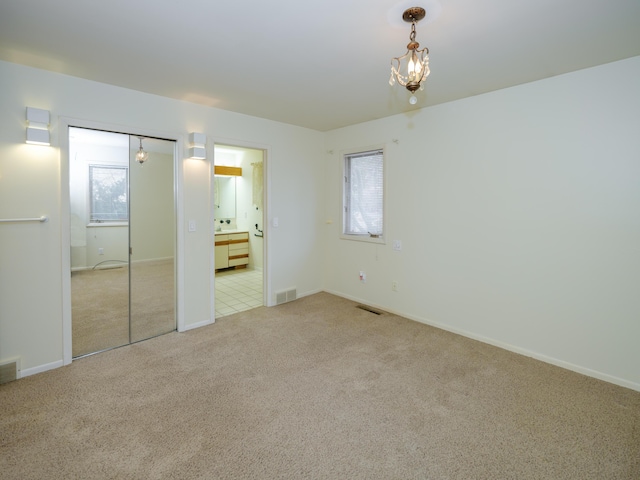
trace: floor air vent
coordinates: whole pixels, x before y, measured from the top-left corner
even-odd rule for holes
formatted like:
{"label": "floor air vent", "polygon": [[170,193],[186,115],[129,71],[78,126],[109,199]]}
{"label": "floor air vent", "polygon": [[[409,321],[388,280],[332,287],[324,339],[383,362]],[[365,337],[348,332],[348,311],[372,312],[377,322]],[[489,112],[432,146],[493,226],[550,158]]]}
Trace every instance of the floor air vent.
{"label": "floor air vent", "polygon": [[357,305],[356,308],[372,313],[378,315],[382,315],[384,312],[368,306],[366,305]]}
{"label": "floor air vent", "polygon": [[15,380],[19,378],[19,360],[10,360],[5,362],[0,362],[0,384],[8,383]]}
{"label": "floor air vent", "polygon": [[289,302],[295,300],[297,297],[296,289],[294,288],[289,290],[276,293],[276,305],[277,305]]}

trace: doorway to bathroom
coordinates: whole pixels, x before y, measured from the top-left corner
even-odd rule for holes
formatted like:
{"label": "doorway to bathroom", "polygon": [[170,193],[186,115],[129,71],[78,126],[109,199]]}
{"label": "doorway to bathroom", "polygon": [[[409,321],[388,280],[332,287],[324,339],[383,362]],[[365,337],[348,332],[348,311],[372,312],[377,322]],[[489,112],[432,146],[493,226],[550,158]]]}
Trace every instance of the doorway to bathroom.
{"label": "doorway to bathroom", "polygon": [[264,162],[266,154],[265,150],[222,144],[216,144],[214,148],[214,211],[215,233],[215,316],[218,318],[264,305],[264,245],[265,239],[264,216]]}
{"label": "doorway to bathroom", "polygon": [[176,230],[175,207],[175,141],[78,127],[69,126],[69,190],[71,329],[72,358],[76,358],[154,337],[176,330],[175,271]]}

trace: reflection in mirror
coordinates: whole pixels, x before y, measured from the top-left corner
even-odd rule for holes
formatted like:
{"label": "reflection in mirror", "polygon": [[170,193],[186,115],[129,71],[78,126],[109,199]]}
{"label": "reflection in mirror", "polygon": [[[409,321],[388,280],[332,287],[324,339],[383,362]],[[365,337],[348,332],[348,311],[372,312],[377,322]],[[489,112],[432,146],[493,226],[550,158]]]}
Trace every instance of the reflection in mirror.
{"label": "reflection in mirror", "polygon": [[70,127],[69,132],[70,229],[72,324],[72,356],[76,357],[129,343],[128,216],[129,135]]}
{"label": "reflection in mirror", "polygon": [[69,127],[70,230],[71,252],[72,354],[74,358],[112,348],[175,330],[175,295],[174,291],[175,219],[174,173],[175,141],[143,138],[144,147],[150,158],[142,165],[134,160],[141,142],[140,138],[122,134]]}
{"label": "reflection in mirror", "polygon": [[142,165],[135,159],[140,146],[137,137],[131,137],[130,150],[130,235],[129,239],[130,253],[130,339],[132,343],[172,331],[176,329],[174,286],[174,260],[176,229],[174,194],[174,142],[166,140],[143,138],[144,150],[149,153],[148,159]]}
{"label": "reflection in mirror", "polygon": [[236,177],[230,176],[223,176],[215,175],[215,206],[216,206],[214,218],[219,219],[236,218]]}

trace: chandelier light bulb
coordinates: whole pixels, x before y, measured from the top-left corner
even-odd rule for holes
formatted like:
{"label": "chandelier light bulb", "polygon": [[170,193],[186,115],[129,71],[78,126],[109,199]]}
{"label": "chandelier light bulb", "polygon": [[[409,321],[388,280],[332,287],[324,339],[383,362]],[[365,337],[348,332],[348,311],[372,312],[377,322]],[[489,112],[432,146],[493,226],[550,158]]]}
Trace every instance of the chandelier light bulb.
{"label": "chandelier light bulb", "polygon": [[408,76],[410,81],[419,81],[421,77],[421,64],[416,55],[415,51],[413,51],[410,59],[408,63]]}
{"label": "chandelier light bulb", "polygon": [[142,164],[143,163],[148,159],[148,153],[143,150],[139,150],[136,155],[136,160],[140,163]]}
{"label": "chandelier light bulb", "polygon": [[405,54],[399,57],[392,58],[391,63],[391,75],[388,83],[393,86],[396,82],[407,89],[412,95],[409,100],[412,105],[417,103],[417,98],[413,95],[418,89],[423,90],[425,80],[430,75],[429,62],[429,51],[427,47],[419,49],[419,43],[415,40],[416,34],[416,26],[417,22],[425,17],[426,13],[424,9],[420,7],[414,7],[406,10],[403,14],[403,20],[411,24],[410,40]]}

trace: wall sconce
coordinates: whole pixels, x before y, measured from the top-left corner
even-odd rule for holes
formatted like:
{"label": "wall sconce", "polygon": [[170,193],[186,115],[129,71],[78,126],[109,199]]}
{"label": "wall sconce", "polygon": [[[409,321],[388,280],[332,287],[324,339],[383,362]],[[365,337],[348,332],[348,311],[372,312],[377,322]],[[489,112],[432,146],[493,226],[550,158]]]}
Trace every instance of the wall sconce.
{"label": "wall sconce", "polygon": [[31,107],[26,107],[26,114],[27,123],[26,136],[26,144],[46,145],[50,145],[50,135],[49,131],[50,113],[49,111]]}
{"label": "wall sconce", "polygon": [[188,152],[189,150],[189,157],[195,159],[206,159],[206,136],[205,134],[193,132],[189,134],[189,142],[190,146]]}

